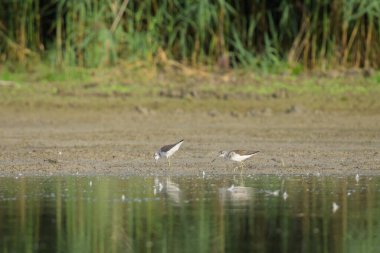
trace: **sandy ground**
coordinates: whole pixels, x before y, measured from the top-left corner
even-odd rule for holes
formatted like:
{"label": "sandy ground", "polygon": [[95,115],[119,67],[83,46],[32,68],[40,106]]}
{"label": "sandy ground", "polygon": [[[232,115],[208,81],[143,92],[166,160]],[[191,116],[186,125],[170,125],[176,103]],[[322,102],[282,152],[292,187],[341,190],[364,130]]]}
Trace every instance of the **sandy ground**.
{"label": "sandy ground", "polygon": [[[261,151],[257,156],[247,161],[245,173],[254,174],[375,174],[380,175],[380,115],[365,115],[342,113],[310,113],[281,114],[239,117],[227,114],[210,115],[206,113],[185,113],[179,110],[171,114],[163,113],[139,113],[135,111],[118,109],[98,111],[93,110],[57,109],[20,110],[3,108],[0,112],[0,175],[59,175],[63,174],[134,175],[159,175],[165,173],[185,175],[200,175],[203,171],[207,174],[224,174],[233,173],[234,164],[220,159],[213,163],[210,162],[221,149],[244,149]],[[156,165],[152,154],[162,145],[176,142],[182,138],[186,140],[180,149],[173,157],[170,171],[165,160],[160,160]]]}

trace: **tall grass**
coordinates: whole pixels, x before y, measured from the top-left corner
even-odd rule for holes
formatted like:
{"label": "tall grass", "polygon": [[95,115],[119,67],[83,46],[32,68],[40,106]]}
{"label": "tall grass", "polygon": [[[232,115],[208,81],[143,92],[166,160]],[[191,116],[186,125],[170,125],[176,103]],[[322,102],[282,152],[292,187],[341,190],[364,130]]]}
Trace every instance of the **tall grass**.
{"label": "tall grass", "polygon": [[293,66],[301,64],[306,68],[332,68],[337,66],[375,68],[380,67],[380,1],[364,0],[281,0],[271,1],[267,0],[257,1],[207,0],[203,1],[157,0],[130,1],[122,0],[103,0],[54,0],[50,1],[30,0],[21,1],[3,0],[0,4],[0,62],[8,61],[26,64],[32,59],[43,59],[57,65],[69,65],[89,67],[114,64],[118,60],[161,60],[172,59],[189,65],[250,66],[268,68],[279,66],[283,63]]}

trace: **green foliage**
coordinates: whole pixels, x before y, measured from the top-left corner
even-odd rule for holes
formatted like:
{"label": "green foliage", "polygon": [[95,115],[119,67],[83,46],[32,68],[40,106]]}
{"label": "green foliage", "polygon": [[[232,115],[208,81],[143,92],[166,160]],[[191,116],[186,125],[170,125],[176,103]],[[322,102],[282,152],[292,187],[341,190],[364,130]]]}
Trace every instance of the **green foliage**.
{"label": "green foliage", "polygon": [[[0,62],[11,61],[25,63],[37,58],[47,59],[56,65],[93,67],[98,66],[112,65],[120,59],[152,61],[162,52],[169,58],[191,65],[219,65],[223,57],[228,57],[230,65],[258,68],[266,72],[301,64],[306,68],[335,68],[338,64],[344,67],[363,67],[367,68],[380,66],[380,1],[365,0],[301,1],[296,2],[288,0],[260,1],[208,0],[204,1],[158,0],[129,1],[125,11],[122,7],[124,0],[109,1],[103,0],[92,1],[56,0],[47,2],[39,0],[17,1],[0,1]],[[120,13],[121,17],[115,30],[110,28]]]}

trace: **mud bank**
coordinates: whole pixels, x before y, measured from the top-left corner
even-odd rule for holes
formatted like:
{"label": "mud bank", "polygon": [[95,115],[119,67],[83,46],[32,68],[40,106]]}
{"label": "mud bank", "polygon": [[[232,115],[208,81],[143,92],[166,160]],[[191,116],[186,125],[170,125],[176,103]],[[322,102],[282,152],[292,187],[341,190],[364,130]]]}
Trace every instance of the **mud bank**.
{"label": "mud bank", "polygon": [[[165,173],[179,175],[201,175],[203,171],[207,174],[228,174],[233,173],[234,164],[221,160],[210,163],[220,149],[248,149],[261,150],[260,154],[247,161],[245,174],[376,174],[380,174],[380,114],[365,115],[342,113],[310,113],[259,115],[243,116],[231,114],[189,113],[178,111],[174,113],[145,113],[129,110],[85,110],[54,108],[56,109],[21,110],[1,109],[0,134],[1,145],[0,160],[0,175],[57,175],[61,174],[160,175]],[[182,138],[186,141],[172,159],[172,168],[168,168],[166,161],[160,160],[156,165],[152,154],[162,145],[176,142]]]}

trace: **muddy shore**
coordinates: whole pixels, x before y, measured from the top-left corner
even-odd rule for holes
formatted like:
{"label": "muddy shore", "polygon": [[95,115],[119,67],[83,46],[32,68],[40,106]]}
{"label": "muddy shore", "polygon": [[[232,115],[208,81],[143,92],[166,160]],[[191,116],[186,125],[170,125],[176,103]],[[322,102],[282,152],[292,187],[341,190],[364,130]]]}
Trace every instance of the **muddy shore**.
{"label": "muddy shore", "polygon": [[[357,113],[299,113],[289,114],[283,113],[267,115],[242,115],[176,111],[172,113],[143,113],[138,110],[121,109],[93,110],[56,108],[52,109],[10,109],[1,109],[0,134],[1,143],[0,166],[2,176],[87,174],[104,175],[160,175],[164,173],[175,175],[201,175],[203,171],[207,174],[228,174],[233,173],[234,164],[220,160],[210,163],[220,149],[238,149],[261,150],[260,154],[247,162],[246,174],[380,174],[380,114],[365,115]],[[163,145],[173,143],[183,138],[185,141],[181,148],[173,157],[170,171],[165,160],[161,160],[156,164],[153,158],[153,152]]]}

